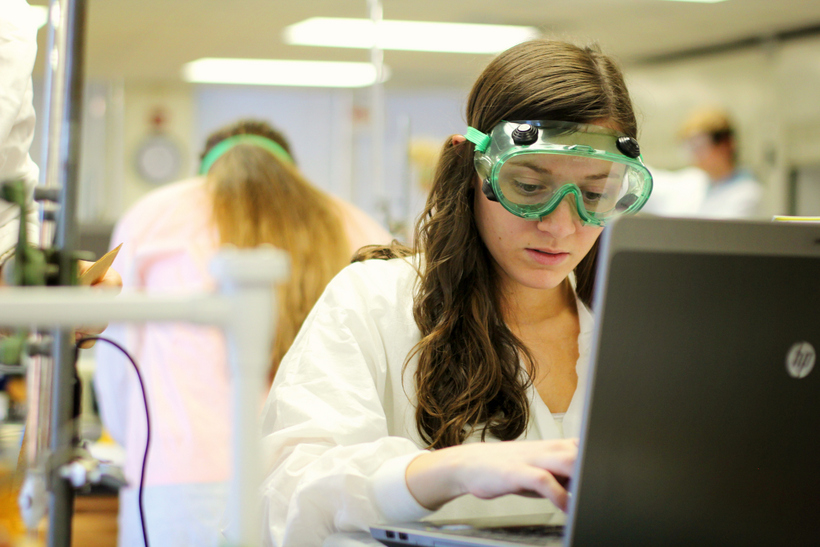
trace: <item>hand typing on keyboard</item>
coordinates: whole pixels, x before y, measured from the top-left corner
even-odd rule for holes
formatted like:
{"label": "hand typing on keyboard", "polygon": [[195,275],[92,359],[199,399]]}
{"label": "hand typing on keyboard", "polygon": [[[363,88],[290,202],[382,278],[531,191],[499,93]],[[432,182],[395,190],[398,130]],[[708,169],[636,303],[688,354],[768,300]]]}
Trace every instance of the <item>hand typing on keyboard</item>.
{"label": "hand typing on keyboard", "polygon": [[568,502],[567,484],[572,473],[577,454],[578,440],[518,441],[464,444],[424,453],[411,462],[406,471],[406,479],[409,490],[424,507],[435,509],[455,498],[465,494],[470,494],[483,499],[490,499],[509,494],[515,494],[548,498],[560,508],[566,510]]}

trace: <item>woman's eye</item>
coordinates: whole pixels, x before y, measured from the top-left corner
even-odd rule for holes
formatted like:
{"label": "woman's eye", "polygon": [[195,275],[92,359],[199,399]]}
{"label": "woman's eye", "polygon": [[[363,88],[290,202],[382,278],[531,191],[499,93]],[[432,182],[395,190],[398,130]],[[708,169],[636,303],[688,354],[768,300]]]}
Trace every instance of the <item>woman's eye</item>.
{"label": "woman's eye", "polygon": [[518,191],[523,194],[535,194],[543,191],[543,185],[529,184],[518,181],[515,181],[515,186]]}
{"label": "woman's eye", "polygon": [[584,200],[590,203],[598,203],[604,198],[604,194],[595,192],[586,191],[583,192]]}

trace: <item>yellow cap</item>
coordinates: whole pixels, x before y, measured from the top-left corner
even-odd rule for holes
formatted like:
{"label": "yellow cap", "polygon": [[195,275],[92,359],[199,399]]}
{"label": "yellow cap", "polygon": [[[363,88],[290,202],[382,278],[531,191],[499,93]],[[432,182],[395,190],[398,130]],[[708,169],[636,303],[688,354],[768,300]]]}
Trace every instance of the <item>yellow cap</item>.
{"label": "yellow cap", "polygon": [[733,126],[730,118],[728,114],[724,109],[714,107],[698,108],[692,112],[680,128],[679,135],[681,139],[687,139],[699,134],[712,134],[724,132],[733,132]]}

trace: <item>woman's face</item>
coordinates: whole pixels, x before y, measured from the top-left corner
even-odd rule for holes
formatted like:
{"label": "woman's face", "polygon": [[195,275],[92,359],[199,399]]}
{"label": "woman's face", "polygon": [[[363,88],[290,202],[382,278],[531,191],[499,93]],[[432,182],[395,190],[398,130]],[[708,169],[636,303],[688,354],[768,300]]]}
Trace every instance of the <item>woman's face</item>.
{"label": "woman's face", "polygon": [[505,284],[512,289],[519,286],[535,289],[553,289],[561,284],[590,250],[602,231],[600,227],[583,224],[572,201],[574,196],[569,194],[553,212],[537,221],[524,219],[511,214],[500,203],[488,200],[480,188],[480,182],[476,176],[475,214],[478,231],[494,260]]}
{"label": "woman's face", "polygon": [[[481,190],[481,181],[475,176],[475,217],[479,233],[495,261],[504,283],[512,290],[522,287],[533,289],[554,289],[560,285],[588,253],[602,232],[603,228],[584,224],[578,214],[574,201],[575,196],[569,193],[553,212],[537,221],[520,218],[507,211],[500,203],[488,200]],[[553,176],[561,180],[577,180],[595,175],[588,173],[578,173],[576,162],[562,161],[560,156],[534,155],[532,160],[551,162],[548,167]],[[618,130],[614,126],[604,123],[595,124]]]}

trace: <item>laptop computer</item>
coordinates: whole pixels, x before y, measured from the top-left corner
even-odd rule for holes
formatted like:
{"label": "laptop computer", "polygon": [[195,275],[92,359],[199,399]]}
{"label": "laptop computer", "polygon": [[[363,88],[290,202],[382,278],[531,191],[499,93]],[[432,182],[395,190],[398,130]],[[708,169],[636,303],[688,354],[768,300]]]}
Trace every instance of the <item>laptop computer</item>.
{"label": "laptop computer", "polygon": [[[565,530],[548,523],[503,523],[501,539],[493,539],[498,523],[426,523],[373,526],[371,535],[388,546],[557,545],[804,545],[820,543],[820,370],[813,370],[820,345],[820,225],[811,225],[626,217],[615,221],[603,234],[595,298],[596,323],[579,453]],[[516,527],[535,536],[516,538]]]}

